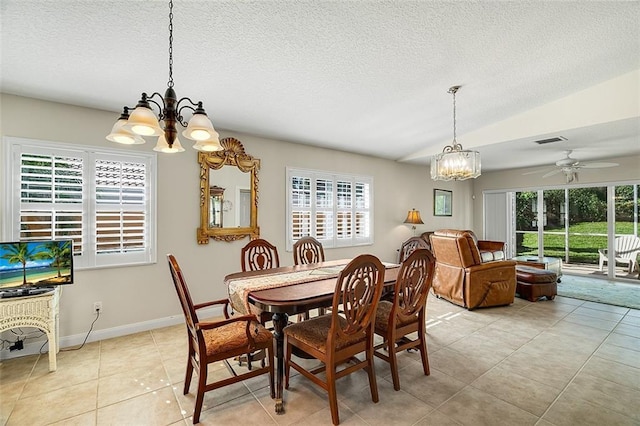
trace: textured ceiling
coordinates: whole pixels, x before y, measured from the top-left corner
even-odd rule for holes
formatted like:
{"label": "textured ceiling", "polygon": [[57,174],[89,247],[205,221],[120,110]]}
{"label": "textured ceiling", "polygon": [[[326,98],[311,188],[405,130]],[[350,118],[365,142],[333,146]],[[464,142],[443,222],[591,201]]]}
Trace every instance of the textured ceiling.
{"label": "textured ceiling", "polygon": [[[174,1],[174,77],[177,94],[202,101],[216,128],[244,132],[267,137],[426,164],[429,156],[452,139],[452,100],[446,89],[453,85],[463,85],[457,96],[457,129],[460,136],[552,102],[640,68],[640,2],[533,1],[503,2],[375,1]],[[114,111],[114,121],[124,105],[134,106],[141,92],[164,92],[168,78],[168,4],[164,1],[57,1],[1,0],[1,92]],[[640,118],[595,129],[572,129],[570,144],[579,159],[602,158],[640,152]],[[523,146],[516,141],[494,140],[479,145],[485,169],[532,166],[555,162],[567,146],[531,148],[523,161],[506,163],[504,155],[518,155]],[[617,134],[620,148],[601,142]],[[527,136],[528,142],[537,139],[535,132]]]}

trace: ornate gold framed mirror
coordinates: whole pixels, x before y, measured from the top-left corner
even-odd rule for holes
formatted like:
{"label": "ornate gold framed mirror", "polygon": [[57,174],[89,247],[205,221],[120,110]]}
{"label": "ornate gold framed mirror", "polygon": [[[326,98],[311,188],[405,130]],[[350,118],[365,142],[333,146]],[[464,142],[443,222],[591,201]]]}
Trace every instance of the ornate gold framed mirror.
{"label": "ornate gold framed mirror", "polygon": [[224,150],[212,152],[198,152],[198,160],[200,167],[200,226],[197,230],[197,238],[198,244],[208,244],[210,239],[225,241],[232,241],[248,237],[252,239],[259,237],[258,216],[258,171],[260,167],[260,160],[246,153],[241,142],[234,138],[224,138],[220,142]]}

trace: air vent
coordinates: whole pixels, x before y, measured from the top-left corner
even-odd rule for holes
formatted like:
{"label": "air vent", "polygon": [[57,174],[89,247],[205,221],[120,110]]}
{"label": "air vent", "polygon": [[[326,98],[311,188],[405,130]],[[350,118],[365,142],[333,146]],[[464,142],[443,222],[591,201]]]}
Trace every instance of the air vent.
{"label": "air vent", "polygon": [[535,141],[535,143],[540,144],[540,145],[558,142],[567,140],[567,138],[560,136],[561,137],[557,137],[540,140]]}

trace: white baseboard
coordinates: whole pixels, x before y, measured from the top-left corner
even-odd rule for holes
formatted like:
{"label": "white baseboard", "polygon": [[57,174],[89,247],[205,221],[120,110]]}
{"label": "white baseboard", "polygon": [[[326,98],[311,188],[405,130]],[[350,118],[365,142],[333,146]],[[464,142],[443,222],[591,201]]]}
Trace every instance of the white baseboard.
{"label": "white baseboard", "polygon": [[[59,345],[60,349],[81,345],[86,337],[87,337],[87,343],[97,341],[118,337],[141,332],[184,323],[185,320],[183,315],[174,315],[172,316],[120,326],[104,329],[91,331],[88,337],[86,333],[64,336],[59,338]],[[40,347],[45,355],[48,351],[48,344],[43,347],[43,345],[46,341],[46,337],[24,344],[24,349],[11,351],[8,350],[0,351],[0,360],[5,360],[29,355],[40,354]],[[198,311],[199,317],[204,318],[220,317],[223,313],[221,308],[207,308]]]}

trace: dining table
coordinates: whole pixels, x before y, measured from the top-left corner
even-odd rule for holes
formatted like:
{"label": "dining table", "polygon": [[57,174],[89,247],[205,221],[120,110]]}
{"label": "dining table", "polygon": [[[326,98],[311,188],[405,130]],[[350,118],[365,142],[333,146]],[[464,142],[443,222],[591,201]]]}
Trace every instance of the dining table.
{"label": "dining table", "polygon": [[[289,316],[304,313],[316,308],[331,307],[337,281],[341,270],[349,263],[351,259],[341,259],[311,264],[275,268],[256,271],[232,273],[226,276],[224,280],[227,287],[232,308],[239,313],[252,313],[259,314],[263,312],[272,313],[273,331],[275,345],[276,365],[275,411],[278,415],[284,413],[284,398],[283,394],[284,374],[284,336],[283,329],[289,324]],[[385,267],[384,286],[393,286],[396,280],[400,265],[382,262]]]}

